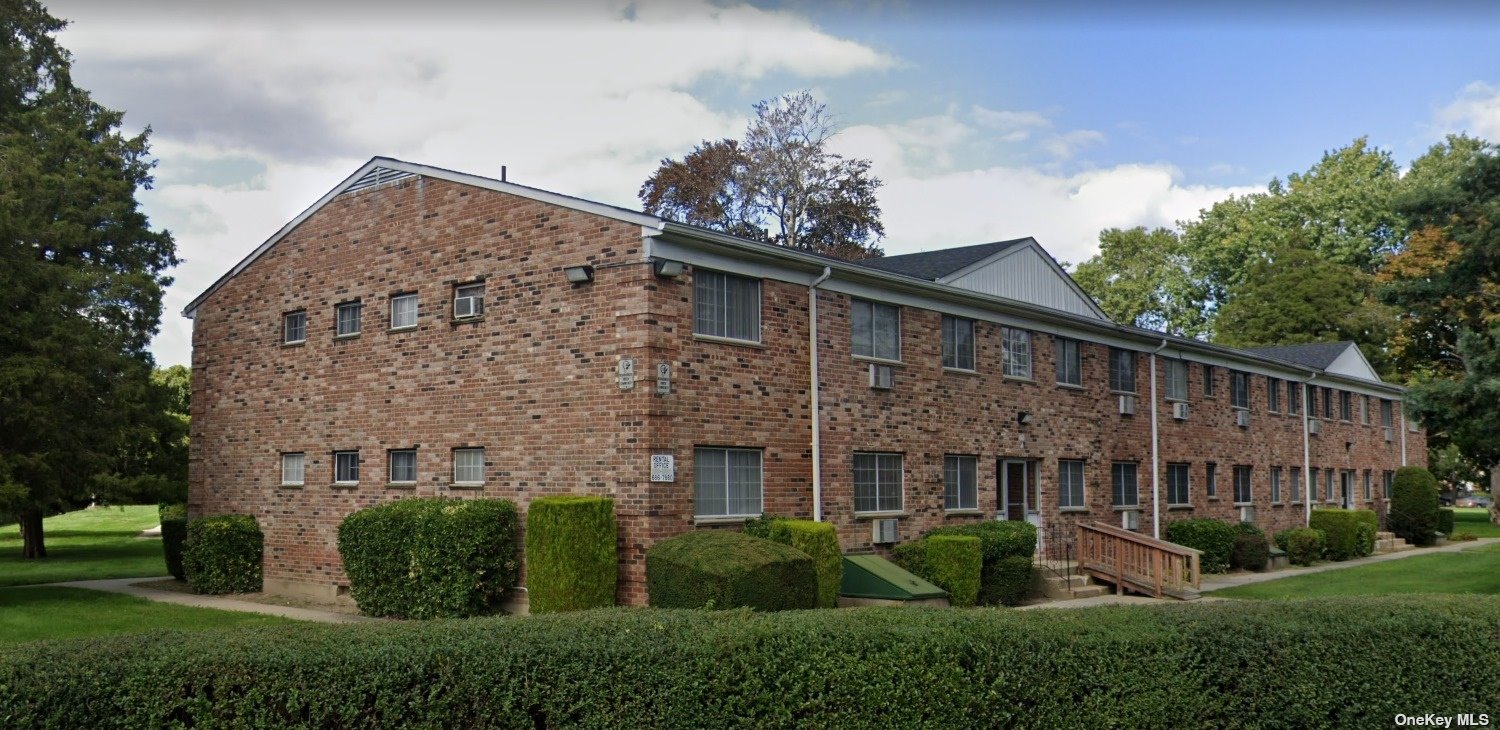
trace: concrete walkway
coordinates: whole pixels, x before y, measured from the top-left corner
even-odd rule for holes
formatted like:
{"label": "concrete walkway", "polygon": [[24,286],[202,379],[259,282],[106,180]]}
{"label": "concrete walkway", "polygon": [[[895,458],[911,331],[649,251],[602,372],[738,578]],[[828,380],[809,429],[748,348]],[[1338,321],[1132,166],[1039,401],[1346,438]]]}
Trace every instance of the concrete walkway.
{"label": "concrete walkway", "polygon": [[264,614],[306,621],[328,623],[354,623],[380,621],[385,619],[325,610],[269,604],[221,596],[203,595],[155,589],[134,585],[138,583],[167,579],[171,576],[163,576],[155,578],[135,578],[86,580],[45,584],[51,586],[78,588],[128,595],[160,602],[214,609]]}

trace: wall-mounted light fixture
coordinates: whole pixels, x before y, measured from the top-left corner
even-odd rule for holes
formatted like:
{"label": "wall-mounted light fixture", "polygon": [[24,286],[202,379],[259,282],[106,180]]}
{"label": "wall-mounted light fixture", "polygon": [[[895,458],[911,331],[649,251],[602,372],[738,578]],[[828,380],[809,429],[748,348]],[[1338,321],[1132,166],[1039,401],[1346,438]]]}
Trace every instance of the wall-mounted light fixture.
{"label": "wall-mounted light fixture", "polygon": [[664,259],[657,259],[654,264],[654,269],[657,276],[668,278],[675,278],[679,276],[683,273],[685,266],[683,262],[679,261]]}
{"label": "wall-mounted light fixture", "polygon": [[1017,415],[1017,422],[1021,425],[1027,425],[1031,423],[1033,419],[1033,414],[1027,411],[1019,411]]}
{"label": "wall-mounted light fixture", "polygon": [[594,278],[594,268],[588,265],[565,267],[564,272],[568,281],[575,284],[592,282]]}

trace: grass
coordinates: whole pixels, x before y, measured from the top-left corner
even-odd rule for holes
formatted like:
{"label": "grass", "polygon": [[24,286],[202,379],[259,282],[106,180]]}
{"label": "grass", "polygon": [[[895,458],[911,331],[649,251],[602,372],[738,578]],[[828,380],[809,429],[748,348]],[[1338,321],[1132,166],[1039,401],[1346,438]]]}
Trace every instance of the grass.
{"label": "grass", "polygon": [[1496,525],[1490,522],[1488,508],[1455,508],[1455,533],[1467,532],[1481,538],[1500,537],[1500,525]]}
{"label": "grass", "polygon": [[0,527],[0,587],[90,579],[165,576],[166,571],[160,538],[137,539],[139,531],[158,525],[157,506],[94,507],[44,519],[44,537],[48,558],[27,560],[21,559],[22,543],[18,526],[14,524]]}
{"label": "grass", "polygon": [[233,612],[156,602],[136,597],[68,587],[38,586],[0,588],[0,646],[19,644],[36,640],[141,633],[159,629],[194,630],[299,623],[288,619],[252,613]]}
{"label": "grass", "polygon": [[1455,552],[1428,554],[1337,570],[1303,575],[1214,591],[1209,596],[1248,599],[1294,599],[1336,596],[1363,596],[1405,594],[1473,594],[1500,595],[1500,543]]}

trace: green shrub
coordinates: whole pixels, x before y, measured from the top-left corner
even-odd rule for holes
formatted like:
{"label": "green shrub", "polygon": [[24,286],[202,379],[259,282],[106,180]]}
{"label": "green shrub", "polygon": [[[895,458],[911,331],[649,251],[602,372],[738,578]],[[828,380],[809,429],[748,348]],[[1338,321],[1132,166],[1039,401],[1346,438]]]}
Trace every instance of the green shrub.
{"label": "green shrub", "polygon": [[159,505],[159,514],[162,543],[166,567],[170,575],[179,580],[185,580],[186,575],[182,564],[182,552],[187,530],[187,510],[185,504]]}
{"label": "green shrub", "polygon": [[495,499],[408,498],[357,511],[344,518],[338,529],[338,545],[352,596],[363,612],[369,615],[420,619],[479,615],[491,609],[505,591],[518,580],[517,539],[518,516],[514,503]]}
{"label": "green shrub", "polygon": [[[334,625],[301,624],[244,630],[164,633],[25,644],[0,653],[0,716],[8,727],[862,727],[1133,727],[1189,724],[1199,727],[1370,727],[1396,717],[1496,707],[1493,678],[1500,675],[1500,652],[1474,650],[1500,645],[1500,602],[1480,596],[1404,596],[1035,611],[869,609],[759,613],[607,609],[534,618]],[[1391,637],[1399,637],[1403,656],[1399,682],[1390,677]]]}
{"label": "green shrub", "polygon": [[1253,523],[1241,521],[1232,525],[1238,534],[1258,536],[1263,538],[1267,537],[1263,529]]}
{"label": "green shrub", "polygon": [[1200,570],[1205,573],[1222,573],[1229,569],[1236,535],[1241,534],[1237,528],[1223,521],[1212,519],[1188,519],[1167,523],[1166,539],[1173,543],[1198,550],[1202,553],[1200,560]]}
{"label": "green shrub", "polygon": [[[926,545],[925,560],[929,573],[923,576],[948,592],[950,605],[957,607],[969,607],[975,605],[979,596],[982,568],[982,547],[979,538],[966,535],[932,535],[923,540]],[[1030,560],[1026,559],[1029,571]],[[1017,560],[1013,557],[1004,560]]]}
{"label": "green shrub", "polygon": [[1458,531],[1449,536],[1450,541],[1460,542],[1473,541],[1478,539],[1477,535],[1473,533],[1465,531]]}
{"label": "green shrub", "polygon": [[812,557],[788,545],[735,532],[713,530],[690,532],[658,543],[648,550],[646,564],[648,593],[651,606],[670,608],[706,608],[723,609],[746,607],[766,611],[813,608],[817,605],[818,580]]}
{"label": "green shrub", "polygon": [[1258,572],[1264,571],[1269,561],[1269,545],[1264,535],[1242,533],[1236,535],[1231,554],[1231,564],[1238,568]]}
{"label": "green shrub", "polygon": [[182,554],[182,565],[186,579],[195,592],[205,594],[256,592],[262,589],[263,536],[254,517],[246,515],[222,515],[196,519],[187,524]]}
{"label": "green shrub", "polygon": [[797,549],[811,557],[817,577],[817,607],[836,608],[842,581],[843,559],[835,527],[831,523],[791,519],[780,519],[773,523],[769,532],[770,539]]}
{"label": "green shrub", "polygon": [[1437,515],[1436,531],[1445,535],[1452,535],[1455,529],[1455,511],[1450,508],[1439,508]]}
{"label": "green shrub", "polygon": [[[943,527],[931,531],[927,535],[965,535],[977,537],[981,540],[983,559],[979,603],[985,605],[1016,605],[1023,599],[1030,586],[1030,561],[1036,548],[1037,532],[1034,526],[1026,522],[994,520],[955,526]],[[1025,558],[1028,565],[1024,587],[1018,588],[1019,563],[1014,563],[1008,568],[1001,566],[1002,561],[1012,557]],[[1015,597],[1018,589],[1021,597]]]}
{"label": "green shrub", "polygon": [[743,521],[742,533],[763,539],[771,539],[772,528],[775,523],[790,518],[769,514],[764,514]]}
{"label": "green shrub", "polygon": [[1031,556],[1011,556],[1000,559],[988,577],[989,582],[983,588],[989,592],[992,603],[1007,606],[1014,606],[1022,604],[1031,590],[1033,568]]}
{"label": "green shrub", "polygon": [[1331,560],[1341,561],[1373,554],[1378,519],[1374,512],[1369,510],[1349,510],[1329,508],[1312,510],[1310,522],[1312,528],[1323,531],[1325,557]]}
{"label": "green shrub", "polygon": [[617,532],[613,499],[599,496],[563,495],[535,499],[528,505],[525,542],[526,577],[529,611],[534,614],[590,609],[614,605],[618,577]]}
{"label": "green shrub", "polygon": [[926,559],[926,543],[925,538],[896,545],[892,550],[892,562],[910,573],[926,579],[931,575]]}
{"label": "green shrub", "polygon": [[1275,538],[1278,547],[1287,554],[1289,562],[1294,565],[1308,566],[1321,557],[1324,549],[1324,542],[1323,533],[1319,530],[1305,527],[1285,530],[1276,533]]}
{"label": "green shrub", "polygon": [[1396,471],[1387,518],[1388,529],[1396,535],[1415,545],[1427,545],[1432,543],[1438,520],[1438,488],[1436,480],[1426,469],[1409,465]]}

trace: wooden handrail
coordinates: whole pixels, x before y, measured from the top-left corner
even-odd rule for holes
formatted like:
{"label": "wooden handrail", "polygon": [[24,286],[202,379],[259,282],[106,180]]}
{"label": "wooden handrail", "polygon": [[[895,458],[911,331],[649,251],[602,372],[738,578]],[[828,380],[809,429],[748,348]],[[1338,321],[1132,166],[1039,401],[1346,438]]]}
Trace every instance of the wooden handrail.
{"label": "wooden handrail", "polygon": [[1199,587],[1201,551],[1141,535],[1109,525],[1095,522],[1078,524],[1079,567],[1086,572],[1115,583],[1117,593],[1123,593],[1127,588],[1160,598],[1164,595],[1192,598],[1196,596],[1185,589]]}
{"label": "wooden handrail", "polygon": [[1147,537],[1125,529],[1097,522],[1080,523],[1079,527],[1099,531],[1132,542],[1153,547],[1168,553],[1172,553],[1186,557],[1192,555],[1201,556],[1201,551],[1174,543]]}

